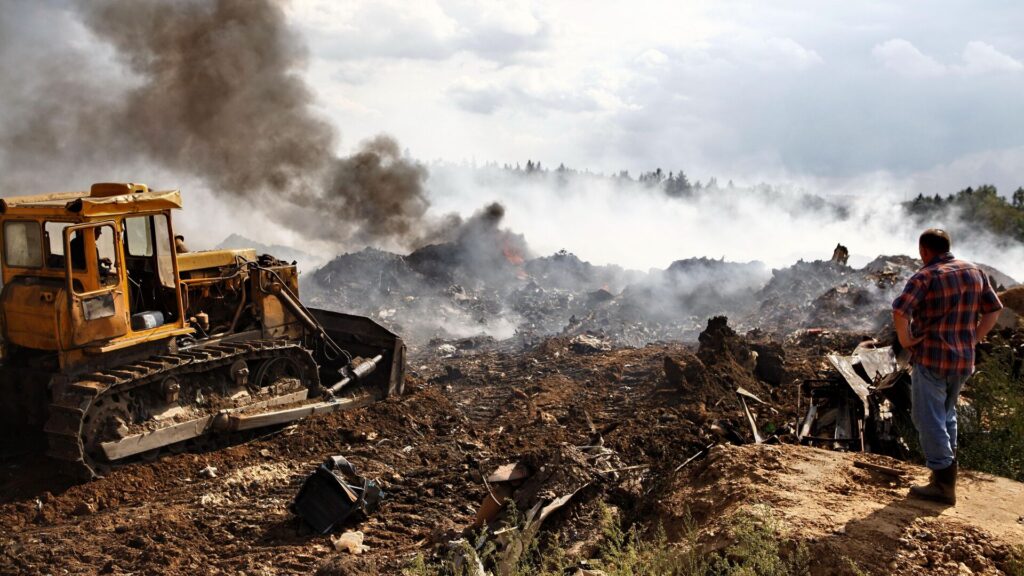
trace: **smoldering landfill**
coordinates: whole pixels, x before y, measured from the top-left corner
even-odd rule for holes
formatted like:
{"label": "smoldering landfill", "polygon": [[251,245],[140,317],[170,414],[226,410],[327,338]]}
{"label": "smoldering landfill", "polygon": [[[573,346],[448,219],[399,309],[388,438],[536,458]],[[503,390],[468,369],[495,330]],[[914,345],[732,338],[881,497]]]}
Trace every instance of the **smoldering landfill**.
{"label": "smoldering landfill", "polygon": [[[83,174],[110,167],[141,166],[195,176],[247,206],[261,206],[280,224],[321,239],[357,245],[385,240],[415,250],[399,253],[370,248],[341,255],[302,277],[301,299],[312,306],[371,317],[405,338],[410,350],[405,394],[350,411],[327,414],[253,437],[215,440],[224,444],[130,462],[87,484],[73,484],[57,475],[43,454],[3,454],[0,483],[0,573],[327,574],[399,574],[426,563],[447,562],[451,574],[520,574],[537,550],[560,549],[569,574],[600,574],[609,526],[663,527],[671,542],[685,542],[696,525],[699,549],[728,555],[721,521],[746,502],[833,501],[835,494],[862,495],[900,517],[895,495],[911,478],[905,429],[905,361],[891,343],[888,304],[920,263],[906,256],[882,255],[863,267],[849,267],[842,247],[807,247],[823,257],[772,270],[760,263],[686,257],[660,270],[637,271],[588,263],[567,252],[535,255],[524,237],[502,226],[503,207],[491,204],[469,219],[427,219],[423,169],[386,136],[369,141],[350,157],[337,157],[335,130],[310,112],[311,92],[298,77],[304,55],[276,2],[102,0],[74,9],[83,24],[112,48],[133,78],[129,90],[113,91],[85,60],[46,58],[67,68],[3,78],[2,90],[13,112],[0,125],[5,178],[26,189],[97,180]],[[983,522],[926,520],[878,526],[834,522],[821,514],[803,524],[814,574],[843,573],[843,558],[853,558],[869,573],[1008,573],[1018,519],[991,514]],[[0,74],[33,67],[19,31],[0,18]],[[1024,358],[1024,330],[1009,312],[995,340],[1018,375]],[[989,478],[972,484],[968,503],[1001,502],[1023,492]],[[1022,298],[1012,278],[986,267],[994,285]],[[822,488],[796,473],[819,462]],[[827,460],[804,444],[841,451]],[[11,10],[37,11],[34,3],[15,3]],[[782,482],[786,495],[770,492]]]}
{"label": "smoldering landfill", "polygon": [[[503,208],[493,204],[454,228],[453,239],[401,254],[372,249],[346,254],[303,276],[299,294],[310,305],[370,316],[403,336],[410,345],[404,393],[353,410],[323,414],[251,437],[211,439],[203,449],[128,461],[87,484],[72,484],[53,473],[53,464],[40,453],[6,458],[0,477],[0,572],[6,573],[321,574],[524,574],[536,566],[538,554],[556,555],[568,574],[598,574],[614,560],[615,529],[663,535],[667,543],[713,557],[730,558],[730,520],[752,512],[752,502],[774,506],[807,551],[811,574],[848,574],[847,558],[867,573],[916,574],[938,566],[943,574],[962,564],[978,574],[1012,570],[1024,495],[1018,484],[981,474],[965,488],[964,517],[943,515],[911,524],[921,511],[902,499],[908,485],[923,478],[907,439],[906,365],[888,333],[889,302],[920,263],[904,256],[881,256],[862,268],[848,267],[841,250],[822,247],[823,258],[779,269],[701,258],[676,261],[664,270],[638,272],[586,263],[568,253],[535,256],[525,238],[502,226]],[[1024,359],[1024,328],[1010,310],[987,353],[999,350],[1019,379]],[[996,269],[985,268],[1011,308],[1022,310],[1022,289]]]}
{"label": "smoldering landfill", "polygon": [[[797,262],[786,268],[770,269],[760,262],[732,262],[701,257],[677,260],[662,270],[639,271],[588,263],[565,251],[543,256],[533,255],[524,237],[500,226],[504,209],[493,204],[461,224],[453,241],[427,245],[405,255],[369,248],[339,256],[303,278],[303,297],[315,305],[370,316],[402,335],[415,351],[431,348],[442,353],[485,345],[508,350],[525,349],[554,334],[606,346],[642,346],[651,342],[672,340],[695,341],[710,316],[728,316],[733,327],[742,332],[752,330],[777,339],[814,331],[855,331],[886,341],[891,331],[890,303],[922,263],[908,256],[881,255],[859,269],[846,264],[847,247],[820,246],[821,260]],[[1015,280],[996,269],[981,264],[998,290],[1016,286]]]}

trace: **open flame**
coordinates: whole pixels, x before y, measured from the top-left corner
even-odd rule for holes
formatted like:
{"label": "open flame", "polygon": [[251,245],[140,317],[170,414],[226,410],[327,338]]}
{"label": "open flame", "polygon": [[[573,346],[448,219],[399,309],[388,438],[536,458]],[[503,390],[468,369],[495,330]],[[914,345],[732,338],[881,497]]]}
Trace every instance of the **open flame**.
{"label": "open flame", "polygon": [[503,240],[502,247],[502,251],[504,256],[507,261],[515,266],[520,267],[525,263],[525,259],[518,249],[509,242],[507,238]]}
{"label": "open flame", "polygon": [[524,279],[528,276],[523,267],[525,262],[525,258],[520,249],[514,243],[510,241],[510,235],[506,233],[502,235],[502,252],[505,259],[517,269],[516,274],[519,279]]}

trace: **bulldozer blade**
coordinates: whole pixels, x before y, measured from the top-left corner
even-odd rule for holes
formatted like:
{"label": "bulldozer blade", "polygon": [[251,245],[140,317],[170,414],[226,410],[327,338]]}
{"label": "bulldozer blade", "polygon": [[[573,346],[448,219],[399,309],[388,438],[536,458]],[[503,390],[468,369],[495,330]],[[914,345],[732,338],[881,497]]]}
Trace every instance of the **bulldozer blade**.
{"label": "bulldozer blade", "polygon": [[[368,375],[364,381],[382,398],[401,395],[404,390],[405,357],[406,349],[404,342],[400,337],[370,318],[313,308],[307,309],[333,341],[353,355],[368,358],[372,358],[379,354],[385,356],[374,372]],[[317,358],[321,365],[321,376],[323,384],[328,387],[337,382],[338,370],[346,364],[346,358]],[[331,380],[326,379],[328,374],[332,376]]]}

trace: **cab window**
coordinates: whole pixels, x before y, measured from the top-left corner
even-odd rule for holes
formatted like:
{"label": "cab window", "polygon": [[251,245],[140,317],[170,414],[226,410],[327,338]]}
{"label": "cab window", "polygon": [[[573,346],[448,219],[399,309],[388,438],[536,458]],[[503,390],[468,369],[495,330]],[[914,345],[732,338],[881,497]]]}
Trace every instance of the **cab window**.
{"label": "cab window", "polygon": [[151,257],[153,254],[153,243],[151,225],[151,216],[140,216],[138,217],[130,217],[125,219],[125,227],[127,251],[129,256],[138,257]]}
{"label": "cab window", "polygon": [[71,224],[67,222],[46,222],[44,225],[44,246],[46,250],[45,258],[47,268],[64,270],[65,266],[65,261],[63,231]]}
{"label": "cab window", "polygon": [[30,221],[9,221],[4,224],[4,259],[8,267],[31,268],[39,268],[43,265],[41,230],[38,222]]}
{"label": "cab window", "polygon": [[[113,227],[109,225],[104,225],[74,230],[71,234],[69,244],[71,267],[74,271],[85,271],[94,261],[96,266],[94,279],[87,274],[84,279],[91,280],[83,283],[81,289],[75,288],[76,293],[89,291],[118,284],[119,263],[115,242],[115,235]],[[90,252],[95,255],[95,260],[90,259]],[[97,279],[99,284],[93,284]]]}

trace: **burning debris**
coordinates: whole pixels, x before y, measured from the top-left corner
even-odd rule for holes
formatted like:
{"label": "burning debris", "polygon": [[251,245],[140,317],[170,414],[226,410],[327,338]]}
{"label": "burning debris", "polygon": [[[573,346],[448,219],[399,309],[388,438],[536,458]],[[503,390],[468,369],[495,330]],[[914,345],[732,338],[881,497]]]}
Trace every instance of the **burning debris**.
{"label": "burning debris", "polygon": [[[341,308],[371,315],[403,334],[415,348],[431,341],[455,340],[478,335],[492,336],[500,345],[522,350],[554,335],[597,337],[616,345],[642,346],[651,342],[677,339],[692,341],[699,335],[706,318],[726,314],[740,331],[755,329],[778,338],[810,330],[850,331],[881,338],[890,328],[889,304],[920,263],[908,257],[880,257],[859,270],[834,261],[802,262],[769,272],[759,263],[734,263],[703,258],[676,261],[665,270],[640,272],[590,264],[564,251],[545,257],[532,257],[524,238],[500,228],[501,209],[493,206],[468,220],[455,240],[429,245],[404,256],[373,249],[342,255],[305,278],[304,291],[316,305]],[[1014,283],[997,270],[985,269],[998,282]]]}

